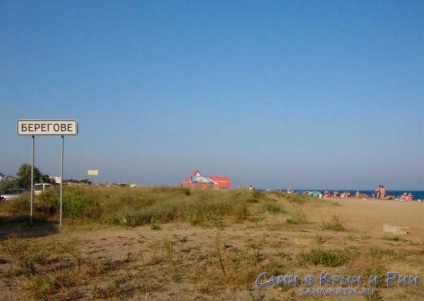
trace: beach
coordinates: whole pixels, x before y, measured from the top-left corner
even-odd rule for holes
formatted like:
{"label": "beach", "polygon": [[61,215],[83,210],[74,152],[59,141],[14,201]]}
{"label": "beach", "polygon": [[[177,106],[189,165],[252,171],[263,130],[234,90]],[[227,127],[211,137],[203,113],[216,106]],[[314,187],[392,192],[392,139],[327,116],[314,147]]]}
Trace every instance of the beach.
{"label": "beach", "polygon": [[348,225],[361,231],[373,231],[375,234],[382,233],[383,224],[387,223],[399,226],[406,226],[410,228],[410,232],[408,237],[418,241],[424,237],[424,202],[403,202],[388,200],[365,199],[345,198],[332,198],[328,200],[339,202],[342,206],[328,207],[321,207],[318,211],[306,209],[311,217],[317,222],[324,216],[333,214],[344,216],[348,222]]}

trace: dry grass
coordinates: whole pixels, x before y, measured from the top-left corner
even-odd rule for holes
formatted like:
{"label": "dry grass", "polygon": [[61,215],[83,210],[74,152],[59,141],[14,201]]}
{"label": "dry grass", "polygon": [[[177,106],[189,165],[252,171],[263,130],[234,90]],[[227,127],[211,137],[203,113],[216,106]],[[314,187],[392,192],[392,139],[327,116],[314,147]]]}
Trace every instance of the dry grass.
{"label": "dry grass", "polygon": [[341,217],[334,215],[331,220],[332,221],[324,222],[322,224],[322,228],[323,230],[342,231],[346,231],[345,224],[345,223]]}
{"label": "dry grass", "polygon": [[[367,239],[354,239],[364,234],[355,230],[345,231],[344,216],[340,213],[334,213],[330,221],[321,224],[312,222],[321,218],[314,201],[303,197],[298,202],[291,194],[289,200],[283,195],[275,194],[271,196],[247,191],[221,192],[206,190],[158,189],[147,192],[128,189],[119,192],[128,206],[125,210],[120,209],[119,214],[131,215],[136,220],[141,216],[150,216],[149,220],[140,226],[135,223],[99,223],[86,216],[81,226],[78,218],[67,217],[63,227],[54,235],[25,238],[26,234],[33,234],[31,227],[0,241],[0,300],[186,300],[301,300],[298,290],[300,286],[305,286],[304,279],[307,274],[317,276],[323,271],[336,275],[362,275],[364,279],[377,275],[382,281],[376,286],[377,294],[369,297],[353,297],[348,300],[416,300],[424,291],[423,283],[407,287],[395,286],[387,287],[384,281],[387,272],[394,269],[405,275],[423,275],[424,267],[423,244],[400,238],[384,237],[380,234],[367,234]],[[299,286],[285,284],[260,288],[254,283],[261,272],[267,272],[269,276],[288,275],[299,276]],[[111,195],[99,204],[101,213],[116,207],[117,201],[110,190],[106,191]],[[321,202],[318,206],[330,210],[338,210],[330,203]],[[333,300],[330,296],[311,297],[307,300]],[[183,215],[180,208],[184,208],[188,211]],[[17,290],[8,290],[11,285]],[[369,287],[365,280],[363,287]],[[103,198],[108,194],[102,191]],[[132,214],[130,208],[136,208]],[[138,199],[143,205],[137,204]]]}

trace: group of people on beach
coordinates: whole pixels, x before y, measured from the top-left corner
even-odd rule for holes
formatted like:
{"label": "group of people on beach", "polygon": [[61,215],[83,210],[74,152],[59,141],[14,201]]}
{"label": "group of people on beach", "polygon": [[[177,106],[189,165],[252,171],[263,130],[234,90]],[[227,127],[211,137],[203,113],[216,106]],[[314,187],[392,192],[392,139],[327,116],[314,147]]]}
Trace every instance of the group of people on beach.
{"label": "group of people on beach", "polygon": [[339,190],[334,190],[333,194],[332,192],[331,194],[330,192],[327,188],[324,192],[324,197],[328,198],[332,197],[336,198],[340,197],[340,195],[338,191]]}
{"label": "group of people on beach", "polygon": [[372,197],[376,199],[387,200],[392,200],[407,201],[411,201],[413,200],[413,196],[411,193],[407,194],[406,192],[397,198],[397,197],[390,195],[386,195],[386,190],[383,185],[379,185],[375,190],[375,193]]}
{"label": "group of people on beach", "polygon": [[384,200],[386,195],[386,190],[383,185],[378,185],[378,186],[375,190],[375,194],[373,198]]}
{"label": "group of people on beach", "polygon": [[334,190],[333,193],[330,193],[330,192],[327,188],[324,192],[324,197],[328,198],[332,197],[337,198],[347,198],[351,197],[351,193],[349,191],[345,191],[341,193],[340,194],[338,190]]}
{"label": "group of people on beach", "polygon": [[[388,200],[411,201],[413,200],[413,196],[410,192],[409,194],[405,193],[398,197],[393,196],[391,195],[387,195],[386,188],[382,185],[378,185],[378,187],[377,187],[372,195],[364,194],[360,193],[358,189],[354,195],[354,198],[361,199],[371,199]],[[334,190],[331,194],[330,190],[326,189],[323,194],[319,197],[332,198],[348,198],[352,197],[350,192],[349,191],[345,191],[341,193],[340,194],[338,190]]]}
{"label": "group of people on beach", "polygon": [[404,193],[400,196],[398,200],[401,201],[412,201],[413,199],[413,195],[411,193],[407,194],[406,192]]}

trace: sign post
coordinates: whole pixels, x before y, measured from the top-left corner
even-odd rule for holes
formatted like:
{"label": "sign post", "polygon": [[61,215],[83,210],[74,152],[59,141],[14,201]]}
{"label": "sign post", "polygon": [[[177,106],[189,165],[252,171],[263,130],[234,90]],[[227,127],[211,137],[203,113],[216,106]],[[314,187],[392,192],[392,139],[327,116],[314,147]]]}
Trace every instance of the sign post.
{"label": "sign post", "polygon": [[61,138],[62,142],[61,145],[61,172],[60,191],[60,226],[62,226],[63,221],[62,217],[63,205],[62,207],[63,201],[63,180],[64,158],[64,135],[62,135]]}
{"label": "sign post", "polygon": [[34,191],[34,177],[35,135],[52,135],[61,136],[62,141],[61,148],[61,173],[60,194],[60,226],[62,226],[63,196],[63,185],[64,139],[64,135],[77,135],[78,129],[78,125],[76,120],[44,120],[22,119],[17,121],[17,134],[23,136],[32,136],[32,157],[31,180],[31,193],[30,216],[31,226],[33,222],[33,213]]}
{"label": "sign post", "polygon": [[33,208],[34,190],[34,171],[35,145],[35,138],[33,134],[32,136],[32,157],[31,176],[31,192],[30,211],[30,222],[31,226],[33,222]]}

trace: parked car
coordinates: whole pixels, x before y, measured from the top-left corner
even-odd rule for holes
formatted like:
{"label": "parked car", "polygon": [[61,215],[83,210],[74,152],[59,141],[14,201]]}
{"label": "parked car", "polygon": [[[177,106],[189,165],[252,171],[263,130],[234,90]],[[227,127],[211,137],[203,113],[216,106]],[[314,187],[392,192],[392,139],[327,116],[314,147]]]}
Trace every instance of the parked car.
{"label": "parked car", "polygon": [[35,195],[38,195],[42,193],[42,191],[49,189],[53,187],[53,185],[48,183],[37,183],[35,184],[34,185],[34,191]]}
{"label": "parked car", "polygon": [[1,193],[0,199],[3,199],[8,200],[20,197],[22,194],[28,192],[26,189],[20,188],[14,188],[10,189],[7,189],[2,195]]}

